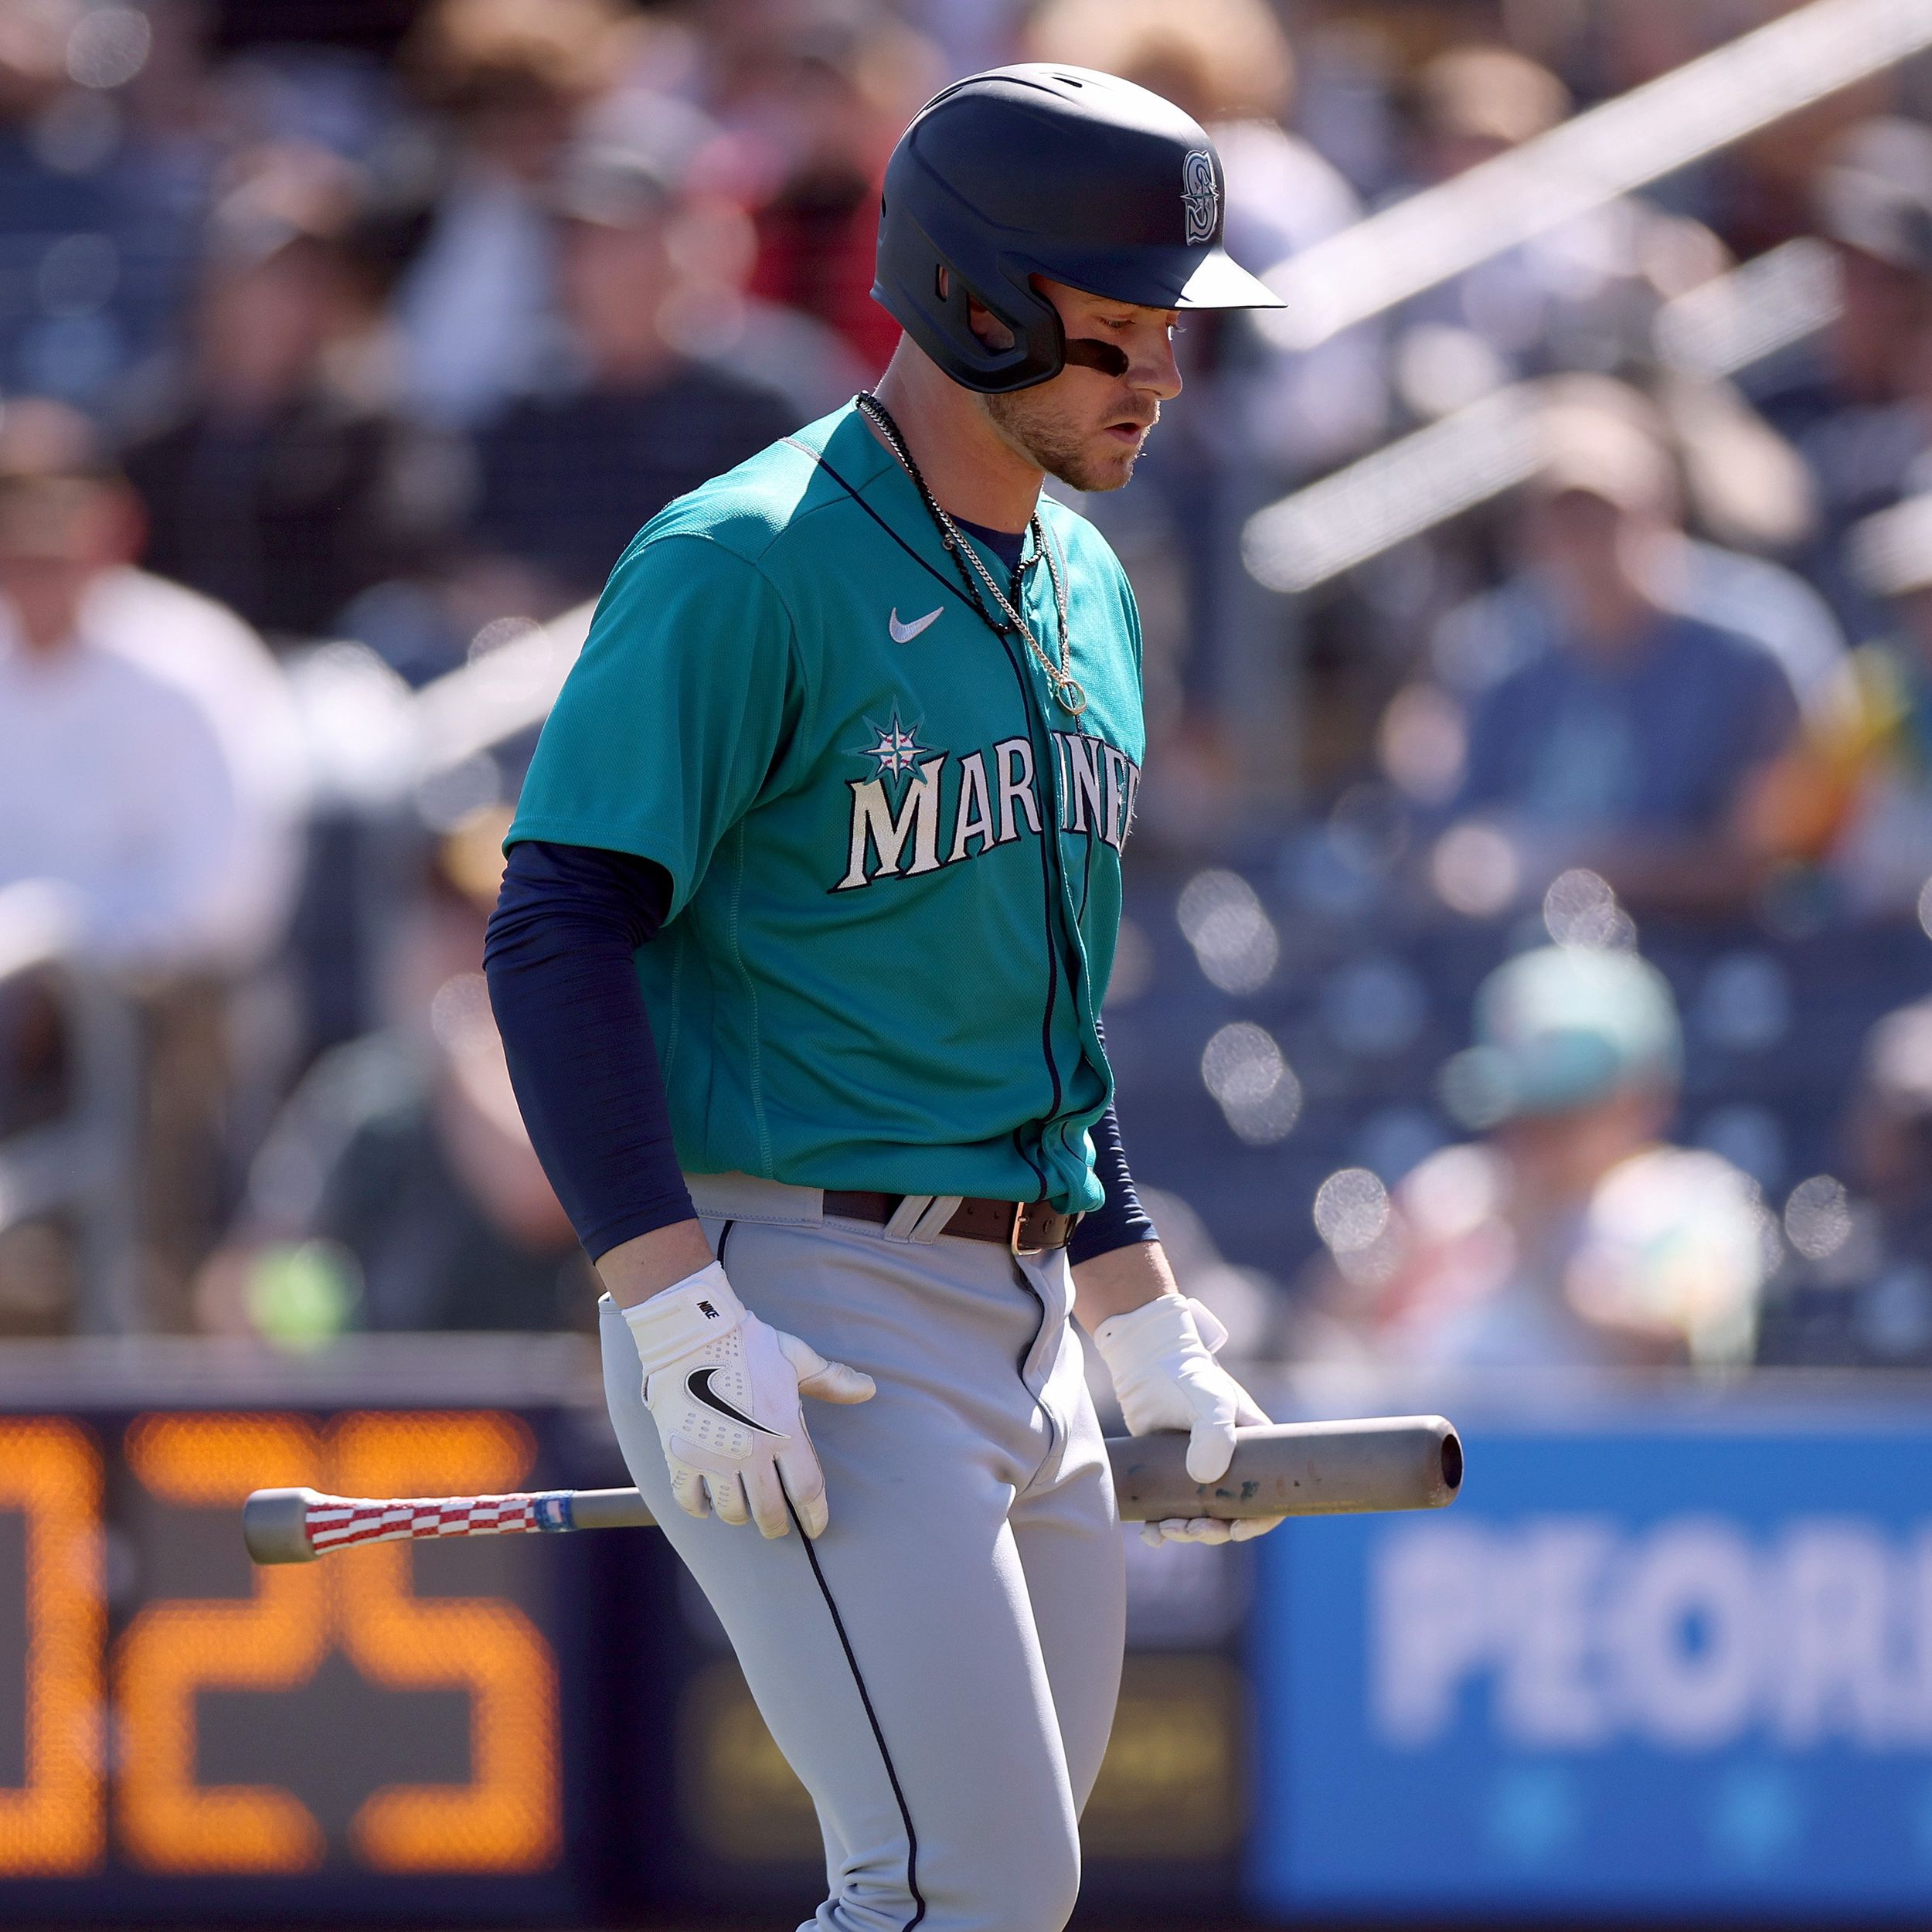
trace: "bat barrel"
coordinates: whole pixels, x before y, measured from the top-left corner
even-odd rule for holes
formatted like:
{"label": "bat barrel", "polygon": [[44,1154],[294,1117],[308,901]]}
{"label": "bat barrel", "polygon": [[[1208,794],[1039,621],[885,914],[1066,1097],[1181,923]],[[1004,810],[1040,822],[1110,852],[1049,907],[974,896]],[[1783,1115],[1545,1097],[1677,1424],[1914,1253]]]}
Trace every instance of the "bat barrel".
{"label": "bat barrel", "polygon": [[572,1528],[584,1529],[624,1527],[651,1527],[657,1520],[636,1489],[607,1488],[578,1491],[572,1494],[570,1507]]}
{"label": "bat barrel", "polygon": [[1220,1481],[1195,1484],[1185,1469],[1188,1437],[1176,1433],[1110,1441],[1121,1515],[1128,1519],[1207,1515],[1230,1519],[1404,1511],[1444,1507],[1455,1498],[1464,1475],[1462,1446],[1452,1426],[1440,1417],[1420,1416],[1349,1421],[1279,1424],[1242,1429],[1231,1468]]}

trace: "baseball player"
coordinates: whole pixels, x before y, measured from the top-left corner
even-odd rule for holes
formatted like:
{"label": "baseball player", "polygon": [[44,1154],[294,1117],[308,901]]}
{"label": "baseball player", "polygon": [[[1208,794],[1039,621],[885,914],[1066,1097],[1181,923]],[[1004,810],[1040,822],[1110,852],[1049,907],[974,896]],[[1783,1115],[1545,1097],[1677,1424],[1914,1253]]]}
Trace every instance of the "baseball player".
{"label": "baseball player", "polygon": [[[1196,1480],[1226,1471],[1236,1426],[1266,1419],[1215,1359],[1219,1326],[1178,1292],[1123,1155],[1100,1027],[1144,746],[1138,614],[1121,565],[1084,520],[1040,495],[1048,474],[1079,492],[1120,487],[1179,379],[1170,338],[1182,311],[1272,304],[1222,248],[1222,169],[1203,129],[1159,97],[1096,71],[1028,65],[980,74],[939,94],[903,137],[886,175],[874,294],[905,331],[879,388],[668,507],[619,559],[526,780],[486,956],[494,1002],[531,1135],[605,1285],[601,1331],[609,1406],[629,1471],[722,1620],[770,1731],[817,1805],[830,1892],[811,1923],[848,1932],[1054,1932],[1078,1890],[1077,1822],[1109,1734],[1123,1653],[1124,1566],[1107,1463],[1070,1318],[1077,1312],[1109,1369],[1130,1430],[1186,1430]],[[1216,1541],[1271,1525],[1155,1525],[1155,1535]]]}

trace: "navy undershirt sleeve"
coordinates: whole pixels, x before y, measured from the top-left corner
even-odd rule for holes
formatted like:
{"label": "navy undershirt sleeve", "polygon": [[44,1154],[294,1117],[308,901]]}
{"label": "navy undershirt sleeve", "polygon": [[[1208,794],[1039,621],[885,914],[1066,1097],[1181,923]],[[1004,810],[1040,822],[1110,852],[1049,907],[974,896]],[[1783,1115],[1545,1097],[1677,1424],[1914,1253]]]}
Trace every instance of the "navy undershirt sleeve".
{"label": "navy undershirt sleeve", "polygon": [[1077,1266],[1115,1249],[1158,1239],[1158,1231],[1140,1200],[1128,1165],[1115,1107],[1112,1102],[1090,1132],[1095,1151],[1095,1171],[1107,1196],[1103,1207],[1084,1215],[1069,1243],[1070,1264]]}
{"label": "navy undershirt sleeve", "polygon": [[671,900],[672,881],[662,866],[630,854],[563,844],[524,840],[512,847],[485,941],[485,962],[492,1005],[522,1114],[543,1168],[582,1244],[594,1260],[628,1240],[695,1216],[675,1155],[665,1086],[632,956],[659,931]]}

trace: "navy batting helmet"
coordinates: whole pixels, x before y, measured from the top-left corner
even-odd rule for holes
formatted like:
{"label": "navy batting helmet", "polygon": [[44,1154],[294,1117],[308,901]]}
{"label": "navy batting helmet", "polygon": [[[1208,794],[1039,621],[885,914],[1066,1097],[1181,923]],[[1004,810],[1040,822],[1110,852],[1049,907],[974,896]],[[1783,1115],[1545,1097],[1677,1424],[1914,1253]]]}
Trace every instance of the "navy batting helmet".
{"label": "navy batting helmet", "polygon": [[[1223,175],[1206,131],[1182,111],[1151,91],[1097,70],[1027,63],[995,70],[964,80],[934,97],[902,137],[887,165],[872,294],[952,379],[981,393],[1013,391],[1051,379],[1068,359],[1059,314],[1028,281],[1036,274],[1112,300],[1164,309],[1279,307],[1264,284],[1234,263],[1222,247]],[[989,348],[968,325],[970,296],[1012,330],[1010,347]]]}

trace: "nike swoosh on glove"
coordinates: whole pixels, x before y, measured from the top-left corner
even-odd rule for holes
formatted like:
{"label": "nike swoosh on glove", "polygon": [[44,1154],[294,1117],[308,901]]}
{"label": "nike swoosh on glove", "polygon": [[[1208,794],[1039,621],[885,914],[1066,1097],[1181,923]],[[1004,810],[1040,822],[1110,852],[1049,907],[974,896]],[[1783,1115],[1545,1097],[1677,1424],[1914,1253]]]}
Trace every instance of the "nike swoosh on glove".
{"label": "nike swoosh on glove", "polygon": [[726,1524],[754,1522],[768,1539],[788,1533],[787,1497],[807,1536],[818,1537],[829,1521],[824,1477],[803,1419],[801,1394],[844,1405],[864,1402],[876,1390],[872,1378],[844,1364],[828,1361],[803,1340],[770,1327],[744,1308],[716,1262],[624,1312],[635,1339],[642,1367],[644,1400],[658,1427],[676,1502],[690,1515],[701,1518],[713,1512]]}
{"label": "nike swoosh on glove", "polygon": [[[1212,1483],[1226,1474],[1233,1457],[1237,1426],[1266,1424],[1269,1420],[1243,1387],[1213,1358],[1228,1338],[1226,1328],[1202,1303],[1174,1294],[1163,1294],[1137,1308],[1104,1321],[1093,1332],[1093,1338],[1107,1366],[1128,1431],[1136,1436],[1168,1430],[1188,1430],[1191,1437],[1185,1461],[1189,1475],[1197,1483]],[[1151,1545],[1168,1541],[1216,1543],[1251,1539],[1278,1526],[1283,1517],[1230,1521],[1211,1518],[1174,1518],[1144,1524],[1141,1536]]]}

